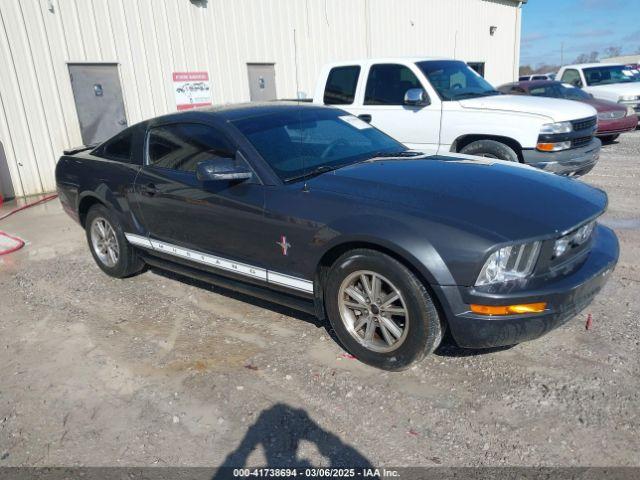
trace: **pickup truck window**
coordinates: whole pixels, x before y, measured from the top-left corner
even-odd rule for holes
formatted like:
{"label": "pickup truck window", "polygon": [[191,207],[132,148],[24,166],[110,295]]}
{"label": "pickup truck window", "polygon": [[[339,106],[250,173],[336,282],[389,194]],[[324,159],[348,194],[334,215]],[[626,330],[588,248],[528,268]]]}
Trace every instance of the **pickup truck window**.
{"label": "pickup truck window", "polygon": [[233,150],[219,132],[208,125],[183,123],[156,127],[150,130],[147,143],[148,159],[149,164],[156,167],[189,172],[195,172],[198,163],[204,160],[211,160],[217,158],[234,158]]}
{"label": "pickup truck window", "polygon": [[438,93],[441,99],[446,101],[494,95],[500,94],[487,81],[461,61],[444,60],[442,61],[428,61],[418,62],[417,65]]}
{"label": "pickup truck window", "polygon": [[392,64],[378,64],[371,67],[369,73],[365,93],[364,105],[403,105],[405,93],[410,89],[415,88],[423,88],[416,76],[408,67],[402,65]]}
{"label": "pickup truck window", "polygon": [[580,75],[578,71],[574,69],[566,69],[561,78],[561,82],[573,85],[581,86],[582,84],[580,77]]}
{"label": "pickup truck window", "polygon": [[631,69],[625,66],[610,65],[612,66],[603,66],[587,68],[583,69],[586,80],[588,86],[602,85],[618,83],[629,83],[638,81],[635,77]]}
{"label": "pickup truck window", "polygon": [[103,144],[93,151],[93,154],[99,157],[127,163],[131,163],[131,154],[133,131],[128,129]]}
{"label": "pickup truck window", "polygon": [[329,105],[347,105],[353,103],[356,89],[360,72],[360,66],[333,67],[329,73],[324,95],[324,104]]}
{"label": "pickup truck window", "polygon": [[300,109],[296,111],[284,112],[270,115],[267,122],[261,117],[250,117],[232,122],[284,182],[291,181],[332,170],[378,156],[407,150],[405,146],[361,120],[342,111],[330,109]]}

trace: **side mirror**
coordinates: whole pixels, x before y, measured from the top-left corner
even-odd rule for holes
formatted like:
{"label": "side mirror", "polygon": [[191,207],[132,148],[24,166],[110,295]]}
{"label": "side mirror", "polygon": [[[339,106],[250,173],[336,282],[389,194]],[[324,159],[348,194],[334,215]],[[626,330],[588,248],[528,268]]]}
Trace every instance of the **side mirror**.
{"label": "side mirror", "polygon": [[425,106],[430,104],[428,97],[424,89],[420,88],[413,88],[406,91],[404,98],[404,104],[411,106]]}
{"label": "side mirror", "polygon": [[580,79],[576,79],[572,82],[572,86],[573,85],[578,88],[582,88],[582,81]]}
{"label": "side mirror", "polygon": [[241,182],[252,178],[253,174],[247,167],[234,159],[219,157],[214,160],[205,160],[198,163],[196,169],[196,177],[200,182],[213,181],[224,181]]}

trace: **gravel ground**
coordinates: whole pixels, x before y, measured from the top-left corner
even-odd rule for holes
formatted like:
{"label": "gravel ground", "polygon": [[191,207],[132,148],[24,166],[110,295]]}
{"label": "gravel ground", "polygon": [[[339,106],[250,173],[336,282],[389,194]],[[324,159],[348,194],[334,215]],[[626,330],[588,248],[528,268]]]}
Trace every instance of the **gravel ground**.
{"label": "gravel ground", "polygon": [[[593,465],[601,466],[640,465],[640,358],[639,354],[640,234],[640,130],[604,148],[598,167],[582,180],[607,190],[611,205],[603,221],[616,229],[622,246],[620,264],[607,285],[586,312],[541,339],[506,349],[467,352],[449,344],[408,371],[395,374],[376,370],[347,357],[325,327],[312,317],[154,270],[127,280],[114,280],[101,273],[89,255],[82,231],[63,213],[57,202],[25,211],[2,222],[2,229],[29,240],[27,248],[0,261],[0,466],[111,465],[345,465],[408,466]],[[585,330],[586,314],[592,314],[593,328]]]}

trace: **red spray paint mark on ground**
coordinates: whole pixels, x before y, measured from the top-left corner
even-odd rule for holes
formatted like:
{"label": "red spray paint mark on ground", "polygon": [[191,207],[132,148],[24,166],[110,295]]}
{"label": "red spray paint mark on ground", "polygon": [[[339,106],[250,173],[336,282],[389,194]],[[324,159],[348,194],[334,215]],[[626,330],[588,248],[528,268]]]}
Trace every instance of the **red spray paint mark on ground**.
{"label": "red spray paint mark on ground", "polygon": [[593,324],[592,315],[589,313],[587,317],[586,323],[585,326],[585,330],[589,330],[591,329]]}

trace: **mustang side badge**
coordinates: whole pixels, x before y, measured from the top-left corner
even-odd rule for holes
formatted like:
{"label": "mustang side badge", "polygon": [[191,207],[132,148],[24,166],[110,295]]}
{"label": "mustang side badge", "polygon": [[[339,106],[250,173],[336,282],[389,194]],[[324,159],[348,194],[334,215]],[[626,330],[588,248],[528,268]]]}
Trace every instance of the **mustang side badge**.
{"label": "mustang side badge", "polygon": [[282,255],[287,256],[289,248],[292,246],[288,243],[285,235],[282,235],[280,241],[275,243],[280,246],[282,250]]}

